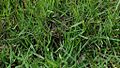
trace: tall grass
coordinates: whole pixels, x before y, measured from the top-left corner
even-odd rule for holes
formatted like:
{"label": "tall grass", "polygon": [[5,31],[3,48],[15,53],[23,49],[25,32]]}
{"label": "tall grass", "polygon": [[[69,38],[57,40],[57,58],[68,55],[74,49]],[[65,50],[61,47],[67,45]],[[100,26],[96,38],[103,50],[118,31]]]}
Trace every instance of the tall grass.
{"label": "tall grass", "polygon": [[3,68],[9,68],[13,67],[20,68],[70,68],[68,67],[75,68],[93,68],[120,67],[120,50],[119,52],[120,46],[120,1],[118,0],[11,0],[0,0],[0,67]]}

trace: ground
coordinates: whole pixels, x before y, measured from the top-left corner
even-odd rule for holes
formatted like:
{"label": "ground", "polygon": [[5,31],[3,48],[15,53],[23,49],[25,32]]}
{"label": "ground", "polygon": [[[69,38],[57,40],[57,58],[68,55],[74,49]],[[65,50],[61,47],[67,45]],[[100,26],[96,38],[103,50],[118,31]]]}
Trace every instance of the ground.
{"label": "ground", "polygon": [[54,68],[105,68],[119,68],[120,66],[120,0],[0,0],[0,68]]}

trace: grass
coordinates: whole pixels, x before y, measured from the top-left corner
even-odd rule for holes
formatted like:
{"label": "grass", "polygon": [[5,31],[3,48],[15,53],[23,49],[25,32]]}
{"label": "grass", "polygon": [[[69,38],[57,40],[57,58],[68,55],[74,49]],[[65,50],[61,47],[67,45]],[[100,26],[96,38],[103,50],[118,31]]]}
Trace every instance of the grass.
{"label": "grass", "polygon": [[119,68],[120,66],[120,0],[11,0],[0,0],[0,68],[54,68],[88,68]]}

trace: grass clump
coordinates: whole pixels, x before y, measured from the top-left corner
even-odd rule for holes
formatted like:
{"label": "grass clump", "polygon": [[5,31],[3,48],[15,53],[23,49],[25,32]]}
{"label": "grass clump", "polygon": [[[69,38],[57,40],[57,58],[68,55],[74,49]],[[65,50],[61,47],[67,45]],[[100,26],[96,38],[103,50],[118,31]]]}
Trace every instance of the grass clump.
{"label": "grass clump", "polygon": [[40,68],[38,67],[45,68],[70,68],[68,67],[75,68],[86,68],[84,67],[93,68],[106,68],[113,67],[111,68],[120,67],[120,53],[119,49],[120,41],[120,1],[118,0],[98,0],[100,1],[92,0],[11,0],[0,0],[0,67],[3,68],[8,68],[12,67],[12,68],[16,67],[17,68]]}

